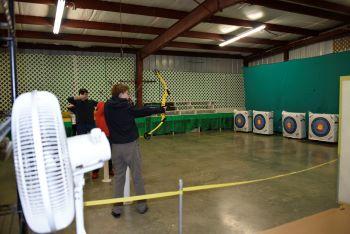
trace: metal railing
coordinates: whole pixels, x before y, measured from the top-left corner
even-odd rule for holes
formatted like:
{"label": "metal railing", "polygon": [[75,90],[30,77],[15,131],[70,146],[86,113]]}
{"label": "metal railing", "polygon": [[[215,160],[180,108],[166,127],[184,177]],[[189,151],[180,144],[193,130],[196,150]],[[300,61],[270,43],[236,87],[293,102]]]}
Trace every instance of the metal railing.
{"label": "metal railing", "polygon": [[[16,33],[15,25],[14,2],[13,0],[0,0],[2,9],[5,15],[6,22],[1,22],[1,27],[6,27],[8,32],[6,37],[0,36],[0,41],[6,41],[8,47],[10,59],[10,66],[11,88],[11,100],[13,105],[15,100],[18,95],[18,90],[16,62],[16,38],[15,31]],[[22,234],[28,233],[28,230],[22,210],[21,205],[18,194],[17,192],[17,204],[13,205],[4,205],[0,207],[3,208],[13,207],[9,210],[13,213],[18,214],[19,228],[19,233]],[[4,120],[0,125],[0,143],[10,131],[11,127],[11,118],[9,117]],[[1,213],[7,214],[5,211]]]}

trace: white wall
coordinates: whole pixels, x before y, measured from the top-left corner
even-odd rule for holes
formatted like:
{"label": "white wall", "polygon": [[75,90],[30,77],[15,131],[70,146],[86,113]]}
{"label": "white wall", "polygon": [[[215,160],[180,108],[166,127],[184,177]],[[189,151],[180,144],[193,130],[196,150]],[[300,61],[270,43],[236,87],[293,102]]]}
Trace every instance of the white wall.
{"label": "white wall", "polygon": [[349,142],[350,136],[350,121],[349,123],[350,117],[350,76],[346,77],[343,77],[341,81],[341,88],[340,93],[341,91],[340,104],[340,126],[339,145],[338,143],[339,151],[339,166],[338,197],[338,202],[341,203],[350,204],[350,146]]}

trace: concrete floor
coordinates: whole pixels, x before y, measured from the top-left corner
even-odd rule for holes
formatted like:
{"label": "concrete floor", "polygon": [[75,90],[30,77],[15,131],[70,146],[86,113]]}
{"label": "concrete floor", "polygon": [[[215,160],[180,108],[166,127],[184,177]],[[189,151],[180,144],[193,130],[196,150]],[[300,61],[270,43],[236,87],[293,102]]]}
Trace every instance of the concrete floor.
{"label": "concrete floor", "polygon": [[[250,133],[216,132],[199,133],[194,133],[171,136],[158,136],[149,141],[141,140],[145,184],[147,193],[152,193],[177,190],[179,177],[183,179],[185,186],[189,186],[247,180],[267,177],[283,173],[299,170],[334,159],[337,155],[337,145],[289,139],[278,136],[263,136]],[[264,230],[332,208],[337,207],[336,199],[337,183],[337,164],[335,163],[315,170],[281,179],[237,187],[189,193],[184,194],[184,233],[253,233]],[[119,219],[114,219],[110,214],[111,206],[85,207],[85,225],[89,234],[110,233],[177,233],[178,203],[177,197],[149,201],[150,211],[143,215],[136,213],[132,205],[126,207],[123,216]],[[87,179],[84,192],[85,200],[111,198],[113,184]],[[8,176],[13,174],[4,163],[0,163],[0,200],[1,204],[14,201],[14,181]],[[59,233],[75,233],[73,224],[69,228]]]}

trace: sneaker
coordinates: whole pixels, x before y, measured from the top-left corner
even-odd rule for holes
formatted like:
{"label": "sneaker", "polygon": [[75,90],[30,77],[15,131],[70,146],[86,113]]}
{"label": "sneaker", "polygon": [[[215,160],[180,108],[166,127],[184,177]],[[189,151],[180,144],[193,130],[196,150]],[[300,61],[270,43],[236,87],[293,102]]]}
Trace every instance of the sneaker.
{"label": "sneaker", "polygon": [[118,219],[119,217],[120,219],[121,214],[118,214],[112,211],[111,214],[113,217]]}
{"label": "sneaker", "polygon": [[137,204],[137,210],[139,214],[144,214],[148,211],[148,207],[146,203],[141,203],[143,204]]}
{"label": "sneaker", "polygon": [[92,179],[97,179],[99,176],[98,172],[92,172]]}

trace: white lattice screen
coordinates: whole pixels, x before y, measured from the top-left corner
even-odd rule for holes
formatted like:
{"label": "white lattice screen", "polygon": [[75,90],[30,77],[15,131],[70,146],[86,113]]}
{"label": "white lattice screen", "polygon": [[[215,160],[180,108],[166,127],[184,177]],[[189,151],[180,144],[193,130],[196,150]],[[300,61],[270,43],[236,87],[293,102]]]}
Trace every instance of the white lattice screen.
{"label": "white lattice screen", "polygon": [[[206,73],[190,72],[168,71],[161,71],[162,75],[166,78],[172,97],[174,101],[216,101],[218,108],[233,107],[245,107],[244,79],[241,74],[221,73]],[[145,83],[144,90],[144,101],[151,102],[159,101],[162,90],[159,83],[156,79],[152,71],[144,71],[144,78],[145,82],[153,80],[157,82],[153,83]],[[158,93],[154,91],[158,89]]]}
{"label": "white lattice screen", "polygon": [[[63,54],[27,53],[18,53],[17,60],[19,93],[35,90],[46,90],[55,94],[59,99],[63,111],[67,103],[66,98],[71,95],[76,94],[78,89],[82,87],[87,88],[90,92],[91,99],[105,101],[110,95],[111,85],[119,82],[123,82],[130,86],[132,96],[134,99],[135,88],[134,81],[136,72],[135,57],[122,57]],[[242,74],[222,73],[208,73],[173,71],[162,71],[163,75],[167,80],[172,93],[172,97],[174,101],[216,101],[218,107],[244,107],[245,103],[244,86],[244,80]],[[0,72],[1,81],[0,86],[1,97],[0,102],[0,110],[5,111],[11,108],[10,78],[8,56],[6,53],[1,53]],[[159,102],[161,97],[162,89],[158,81],[152,71],[144,71],[143,97],[145,102]]]}

